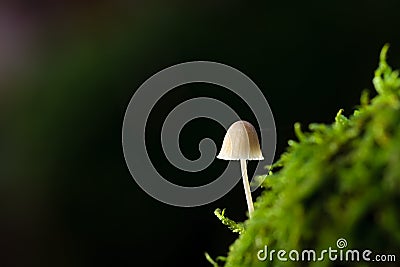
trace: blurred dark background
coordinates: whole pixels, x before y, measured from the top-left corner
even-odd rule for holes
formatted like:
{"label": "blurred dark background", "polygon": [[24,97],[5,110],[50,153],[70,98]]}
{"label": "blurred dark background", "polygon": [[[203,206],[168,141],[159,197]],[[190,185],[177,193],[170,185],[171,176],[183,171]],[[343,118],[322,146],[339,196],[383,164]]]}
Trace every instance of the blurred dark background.
{"label": "blurred dark background", "polygon": [[[240,184],[222,199],[202,207],[190,208],[172,207],[155,200],[142,191],[129,174],[122,152],[121,137],[122,120],[128,103],[137,88],[149,77],[163,68],[186,61],[205,60],[220,62],[235,67],[249,76],[263,91],[274,113],[278,136],[277,159],[284,150],[288,140],[294,138],[292,123],[331,122],[339,109],[344,107],[346,116],[359,104],[360,93],[365,88],[373,89],[371,82],[381,48],[387,42],[392,45],[388,60],[398,68],[400,59],[399,0],[371,1],[201,1],[0,1],[0,266],[209,266],[204,257],[205,250],[213,256],[224,255],[236,237],[212,215],[215,208],[227,208],[227,216],[240,221],[245,219],[246,205],[243,190]],[[195,84],[176,89],[157,105],[159,114],[153,114],[149,124],[149,141],[154,162],[166,161],[159,147],[159,131],[164,118],[175,105],[191,97],[201,95],[220,97],[213,86]],[[215,124],[201,119],[189,123],[182,133],[183,152],[190,158],[198,157],[198,139],[208,136],[221,143],[225,131]],[[184,184],[206,184],[223,167],[224,163],[216,162],[210,169],[194,179],[163,163],[161,171],[174,181]],[[227,97],[226,102],[237,107],[244,119],[253,120],[246,106],[233,97]]]}

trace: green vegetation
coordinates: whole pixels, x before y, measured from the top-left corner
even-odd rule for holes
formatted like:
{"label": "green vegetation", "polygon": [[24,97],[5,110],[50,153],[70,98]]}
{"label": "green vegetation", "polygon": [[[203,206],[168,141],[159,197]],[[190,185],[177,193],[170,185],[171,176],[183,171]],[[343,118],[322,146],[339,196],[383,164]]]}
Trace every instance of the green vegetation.
{"label": "green vegetation", "polygon": [[[235,232],[241,232],[237,240],[231,245],[227,258],[217,261],[226,267],[271,266],[337,266],[339,262],[330,262],[327,258],[322,262],[281,262],[275,257],[273,261],[259,261],[256,253],[266,245],[272,249],[297,250],[314,249],[318,252],[329,247],[336,248],[336,239],[345,238],[348,243],[347,249],[370,249],[373,253],[396,254],[400,246],[400,82],[399,71],[393,71],[386,62],[387,45],[381,52],[379,68],[376,70],[373,82],[378,95],[370,100],[366,91],[362,94],[360,106],[347,119],[343,114],[343,110],[339,111],[333,124],[309,124],[309,132],[302,132],[299,124],[294,125],[298,141],[289,141],[289,148],[272,167],[273,174],[267,176],[264,182],[262,195],[256,201],[253,217],[242,224],[237,224],[227,218],[217,210],[216,215]],[[355,262],[351,265],[366,266],[365,262]],[[393,266],[393,263],[382,263],[378,266]],[[341,265],[348,265],[350,262],[342,262]]]}
{"label": "green vegetation", "polygon": [[221,213],[220,209],[216,209],[214,213],[221,221],[224,225],[228,226],[228,228],[232,230],[232,232],[241,234],[242,233],[244,232],[244,227],[242,223],[237,223],[229,219],[230,218],[225,217],[225,208]]}

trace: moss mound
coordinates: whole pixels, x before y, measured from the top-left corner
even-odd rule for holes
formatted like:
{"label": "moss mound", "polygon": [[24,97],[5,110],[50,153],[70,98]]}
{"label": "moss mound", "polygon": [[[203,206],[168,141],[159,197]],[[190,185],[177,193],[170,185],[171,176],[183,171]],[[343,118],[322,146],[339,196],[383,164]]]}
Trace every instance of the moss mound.
{"label": "moss mound", "polygon": [[[283,262],[277,259],[260,261],[257,256],[257,252],[264,249],[266,244],[270,249],[291,251],[296,250],[313,249],[318,252],[329,247],[337,249],[336,243],[339,238],[345,238],[348,244],[346,249],[372,250],[371,259],[376,254],[396,254],[400,245],[400,82],[399,73],[391,69],[386,62],[387,45],[382,50],[379,67],[376,71],[373,82],[378,95],[371,100],[363,93],[360,107],[347,119],[340,110],[334,123],[330,125],[320,124],[309,124],[309,133],[302,133],[299,123],[294,126],[298,141],[289,141],[289,147],[273,167],[273,172],[265,178],[263,194],[256,200],[254,216],[244,223],[244,230],[230,248],[227,258],[219,263],[227,267],[270,266],[367,266],[368,262],[354,262],[332,261],[326,256],[324,261],[291,261]],[[378,266],[396,266],[393,262],[382,263]],[[396,255],[399,262],[400,255]]]}

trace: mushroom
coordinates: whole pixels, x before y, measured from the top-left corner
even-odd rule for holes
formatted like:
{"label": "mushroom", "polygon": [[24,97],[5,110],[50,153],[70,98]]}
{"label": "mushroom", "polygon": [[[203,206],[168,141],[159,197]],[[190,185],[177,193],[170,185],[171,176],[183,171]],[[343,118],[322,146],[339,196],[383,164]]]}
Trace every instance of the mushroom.
{"label": "mushroom", "polygon": [[246,121],[237,121],[230,126],[224,138],[221,150],[217,157],[217,158],[225,160],[240,160],[242,173],[243,183],[245,191],[249,215],[250,217],[254,209],[247,173],[247,160],[262,160],[264,159],[261,151],[259,141],[256,130],[252,124]]}

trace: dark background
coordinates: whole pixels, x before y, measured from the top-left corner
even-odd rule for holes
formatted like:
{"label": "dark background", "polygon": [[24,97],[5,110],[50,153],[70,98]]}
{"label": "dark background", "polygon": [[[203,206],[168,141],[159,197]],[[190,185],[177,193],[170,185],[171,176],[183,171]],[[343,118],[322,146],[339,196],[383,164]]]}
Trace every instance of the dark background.
{"label": "dark background", "polygon": [[[207,60],[228,64],[244,72],[262,89],[274,113],[278,136],[277,158],[285,149],[288,139],[294,138],[292,123],[332,122],[337,111],[344,107],[346,116],[354,109],[364,88],[372,88],[371,82],[381,48],[387,42],[391,44],[389,62],[398,67],[400,62],[399,1],[247,1],[63,1],[0,1],[0,266],[208,266],[203,253],[207,250],[212,256],[225,255],[236,236],[218,221],[212,212],[217,208],[227,208],[228,217],[241,221],[245,219],[246,205],[242,187],[238,184],[231,192],[218,201],[201,207],[189,208],[172,207],[157,201],[142,191],[129,174],[122,154],[121,129],[125,109],[135,90],[149,77],[163,68],[186,61]],[[175,105],[198,94],[216,96],[213,86],[196,84],[177,89],[158,104],[159,109],[149,122],[149,138],[153,162],[160,162],[161,171],[172,181],[187,185],[208,183],[225,164],[218,162],[200,176],[186,177],[165,162],[158,143],[162,120]],[[206,120],[197,120],[188,124],[182,133],[183,152],[190,158],[198,158],[198,140],[206,136],[213,138],[219,145],[225,132],[217,125]],[[246,106],[235,98],[226,97],[226,102],[234,106],[244,119],[253,120]]]}

